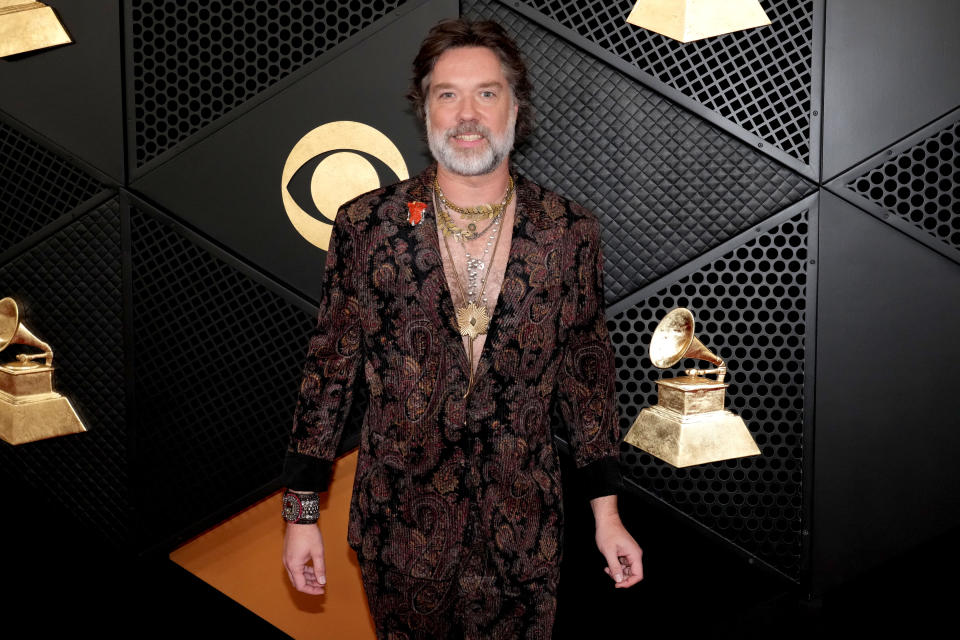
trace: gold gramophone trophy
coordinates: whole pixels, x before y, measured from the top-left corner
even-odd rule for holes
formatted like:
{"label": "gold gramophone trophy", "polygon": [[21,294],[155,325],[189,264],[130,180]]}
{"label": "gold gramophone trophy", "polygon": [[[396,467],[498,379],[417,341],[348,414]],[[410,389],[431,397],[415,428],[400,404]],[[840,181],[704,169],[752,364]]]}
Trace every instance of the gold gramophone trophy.
{"label": "gold gramophone trophy", "polygon": [[[67,398],[52,390],[52,376],[54,369],[52,365],[53,352],[49,345],[37,338],[20,322],[18,306],[12,298],[0,299],[0,353],[14,343],[39,349],[42,353],[22,353],[17,355],[15,360],[8,363],[0,360],[0,438],[11,444],[19,444],[62,435],[81,432],[86,430]],[[43,363],[35,362],[42,359]]]}
{"label": "gold gramophone trophy", "polygon": [[[671,311],[660,321],[651,339],[650,358],[654,365],[664,370],[685,358],[705,360],[716,365],[714,369],[688,369],[685,376],[658,380],[658,404],[642,410],[626,436],[625,441],[677,467],[684,467],[711,462],[761,454],[742,418],[724,409],[725,389],[729,385],[723,381],[727,372],[725,362],[703,345],[694,335],[694,317],[688,309],[678,308]],[[717,376],[716,380],[706,378],[707,374]]]}

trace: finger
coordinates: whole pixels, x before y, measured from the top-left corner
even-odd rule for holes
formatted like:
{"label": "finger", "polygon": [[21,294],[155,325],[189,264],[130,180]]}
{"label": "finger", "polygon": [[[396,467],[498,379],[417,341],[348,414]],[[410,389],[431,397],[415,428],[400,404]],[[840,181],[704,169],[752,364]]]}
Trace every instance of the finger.
{"label": "finger", "polygon": [[291,572],[294,586],[298,591],[303,591],[306,584],[306,579],[304,575],[303,569],[303,565],[293,568]]}
{"label": "finger", "polygon": [[617,554],[614,552],[604,552],[604,556],[607,562],[608,574],[613,578],[616,583],[621,583],[624,579],[621,566]]}
{"label": "finger", "polygon": [[318,552],[312,554],[313,569],[317,582],[321,585],[326,585],[325,565],[322,547]]}
{"label": "finger", "polygon": [[324,593],[324,587],[311,577],[312,575],[311,570],[309,566],[304,565],[302,572],[293,572],[293,582],[296,589],[301,592],[313,595],[319,595]]}
{"label": "finger", "polygon": [[318,581],[311,567],[307,566],[303,572],[307,579],[306,582],[308,588],[311,589],[310,593],[317,594],[325,594],[325,586]]}
{"label": "finger", "polygon": [[636,584],[642,580],[642,576],[636,575],[631,575],[626,577],[623,581],[615,585],[615,588],[628,588]]}
{"label": "finger", "polygon": [[619,589],[632,587],[634,585],[640,582],[643,579],[639,576],[630,576],[625,578],[623,582],[616,584],[615,587]]}
{"label": "finger", "polygon": [[621,556],[620,560],[623,566],[623,574],[625,577],[624,581],[616,585],[619,588],[627,588],[643,580],[642,555],[638,548],[636,555],[632,554],[625,556]]}

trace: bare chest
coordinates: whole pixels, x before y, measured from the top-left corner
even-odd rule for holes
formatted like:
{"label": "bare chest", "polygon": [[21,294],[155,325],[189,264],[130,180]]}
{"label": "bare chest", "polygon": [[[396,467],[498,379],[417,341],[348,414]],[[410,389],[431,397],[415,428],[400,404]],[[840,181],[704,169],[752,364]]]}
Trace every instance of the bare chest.
{"label": "bare chest", "polygon": [[[489,229],[478,238],[462,242],[451,236],[444,237],[443,232],[438,229],[444,271],[455,308],[462,307],[472,300],[486,309],[488,318],[492,318],[503,282],[510,251],[515,214],[515,204],[510,204],[497,230]],[[467,337],[463,336],[463,344],[469,358],[471,348],[473,352],[471,360],[475,372],[487,337],[485,332],[472,341]],[[488,225],[482,220],[477,223],[478,230]]]}

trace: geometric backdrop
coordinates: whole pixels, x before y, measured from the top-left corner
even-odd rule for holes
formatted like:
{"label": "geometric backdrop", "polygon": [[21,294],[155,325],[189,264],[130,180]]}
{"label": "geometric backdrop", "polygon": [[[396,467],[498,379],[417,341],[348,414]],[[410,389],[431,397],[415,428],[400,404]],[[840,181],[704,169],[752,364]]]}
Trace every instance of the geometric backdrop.
{"label": "geometric backdrop", "polygon": [[[619,405],[624,436],[638,411],[657,402],[656,386],[650,373],[655,370],[649,358],[649,336],[665,313],[678,305],[697,310],[697,337],[716,352],[722,353],[730,369],[729,406],[746,421],[762,455],[678,469],[623,442],[621,446],[625,477],[790,576],[798,576],[802,562],[804,426],[806,327],[808,303],[807,273],[810,209],[794,212],[790,210],[767,221],[775,225],[674,281],[661,280],[657,290],[638,299],[611,318],[611,335],[617,355]],[[682,375],[682,368],[697,366],[693,360],[673,366],[672,375]]]}
{"label": "geometric backdrop", "polygon": [[[960,323],[960,75],[951,72],[960,50],[951,28],[960,18],[960,6],[923,0],[905,5],[884,0],[761,0],[773,24],[684,45],[625,23],[634,1],[438,0],[326,3],[311,1],[194,3],[92,0],[84,4],[49,0],[68,26],[74,44],[0,60],[0,295],[17,298],[28,326],[56,350],[55,388],[70,397],[90,432],[14,447],[0,444],[0,466],[88,528],[129,549],[167,548],[276,489],[308,333],[314,324],[325,252],[293,229],[281,198],[283,166],[296,141],[327,122],[349,120],[373,127],[394,143],[411,175],[427,163],[421,132],[402,96],[416,45],[431,25],[444,16],[491,17],[505,24],[525,52],[533,83],[537,130],[513,155],[520,172],[595,211],[603,226],[607,318],[616,355],[620,427],[625,433],[642,408],[656,402],[655,380],[693,362],[660,373],[649,362],[649,335],[666,310],[687,305],[696,316],[698,338],[730,364],[728,406],[743,417],[761,450],[758,457],[676,469],[626,444],[620,450],[627,491],[652,502],[775,574],[817,593],[960,523],[958,418],[939,403],[951,394],[947,376],[922,376],[931,353],[942,363],[960,359],[960,344],[942,337]],[[365,401],[361,393],[346,429],[346,446],[354,446]],[[916,438],[920,451],[906,450],[904,432]]]}
{"label": "geometric backdrop", "polygon": [[[799,578],[801,560],[804,375],[805,352],[807,211],[791,214],[804,218],[741,240],[735,253],[702,268],[714,275],[709,283],[699,271],[672,285],[679,294],[687,280],[699,278],[696,295],[663,295],[675,269],[766,221],[810,194],[815,188],[801,176],[591,56],[525,16],[497,2],[463,2],[465,17],[491,16],[508,27],[531,62],[538,122],[533,138],[517,152],[516,163],[531,177],[587,206],[600,216],[604,237],[606,299],[617,359],[621,429],[624,436],[642,407],[656,403],[655,374],[644,345],[660,317],[675,306],[690,306],[701,324],[700,338],[720,351],[730,364],[733,379],[728,394],[760,443],[772,437],[763,457],[677,470],[623,443],[624,476],[795,580]],[[779,367],[788,382],[765,383],[766,367]]]}

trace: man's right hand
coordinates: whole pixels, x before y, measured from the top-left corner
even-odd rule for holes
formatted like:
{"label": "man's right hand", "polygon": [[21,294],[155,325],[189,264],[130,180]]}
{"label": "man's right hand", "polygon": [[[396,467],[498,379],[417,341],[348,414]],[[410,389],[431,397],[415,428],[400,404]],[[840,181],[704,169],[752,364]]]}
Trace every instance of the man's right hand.
{"label": "man's right hand", "polygon": [[[318,524],[293,524],[287,523],[286,528],[283,551],[283,563],[287,571],[290,581],[297,590],[307,594],[316,595],[324,594],[326,581],[325,571],[323,539]],[[312,566],[306,564],[312,561]]]}

